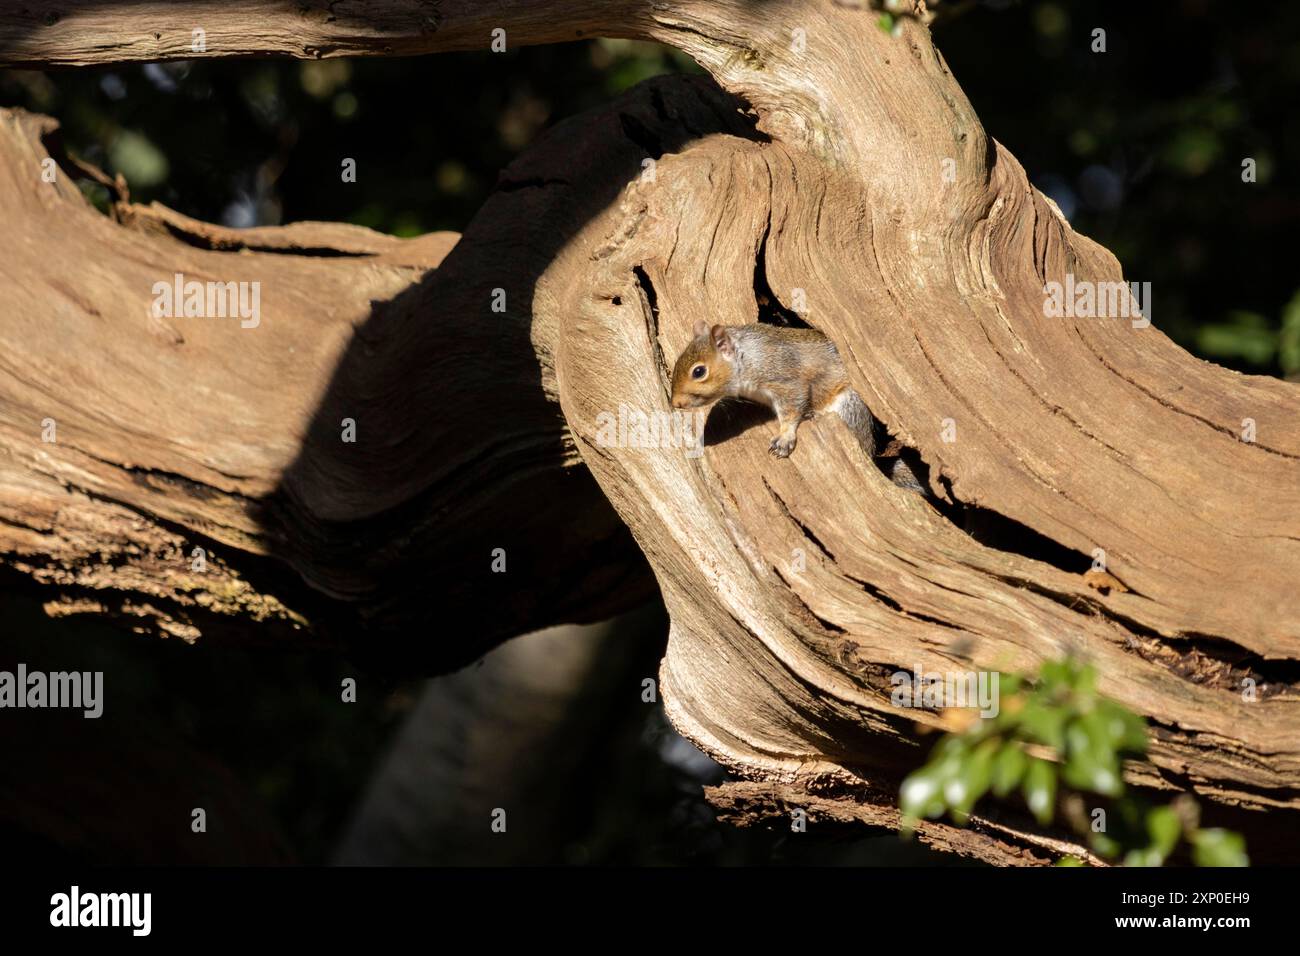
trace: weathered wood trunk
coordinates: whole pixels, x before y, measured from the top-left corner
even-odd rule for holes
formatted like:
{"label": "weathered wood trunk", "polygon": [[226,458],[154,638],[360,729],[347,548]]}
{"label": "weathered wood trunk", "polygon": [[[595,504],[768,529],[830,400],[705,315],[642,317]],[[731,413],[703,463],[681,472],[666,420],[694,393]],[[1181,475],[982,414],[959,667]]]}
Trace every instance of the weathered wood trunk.
{"label": "weathered wood trunk", "polygon": [[[1151,718],[1156,741],[1135,782],[1186,790],[1246,810],[1300,810],[1300,613],[1300,392],[1294,384],[1237,374],[1190,357],[1142,317],[1047,317],[1046,284],[1125,282],[1116,258],[1072,229],[1005,148],[989,139],[931,40],[920,4],[893,37],[866,10],[825,0],[620,2],[304,4],[294,12],[257,0],[187,5],[84,6],[49,24],[0,10],[0,63],[81,64],[191,56],[191,28],[206,29],[206,55],[355,55],[486,48],[498,26],[514,45],[610,34],[659,40],[687,50],[717,82],[665,78],[555,130],[514,163],[467,233],[403,242],[346,227],[311,224],[236,233],[119,201],[115,221],[95,214],[67,181],[41,182],[45,121],[9,112],[0,123],[0,188],[10,208],[0,244],[0,550],[9,566],[55,588],[52,609],[127,612],[145,625],[191,638],[227,619],[313,634],[342,615],[379,663],[451,667],[511,633],[562,620],[593,620],[640,601],[652,586],[624,525],[648,560],[673,622],[661,689],[677,728],[761,790],[717,799],[784,806],[800,792],[857,802],[857,818],[886,826],[898,774],[921,759],[912,729],[939,716],[890,704],[893,670],[1028,669],[1073,650],[1098,664],[1104,692]],[[772,424],[713,432],[702,453],[605,441],[610,415],[669,413],[665,370],[695,322],[754,322],[763,302],[798,315],[836,341],[857,390],[894,435],[929,464],[932,492],[1020,532],[982,545],[940,511],[887,483],[835,419],[806,424],[790,460],[767,456]],[[150,317],[151,285],[173,276],[263,282],[262,326]],[[1043,861],[1065,844],[1011,817],[938,842],[992,860]],[[1128,590],[1090,588],[1081,573],[1097,557]],[[195,543],[214,553],[203,575],[189,570]],[[357,442],[340,441],[342,419],[356,420]],[[490,571],[495,547],[506,549],[507,573]],[[507,313],[491,311],[496,288],[506,289]],[[42,442],[44,419],[57,422],[57,442]]]}

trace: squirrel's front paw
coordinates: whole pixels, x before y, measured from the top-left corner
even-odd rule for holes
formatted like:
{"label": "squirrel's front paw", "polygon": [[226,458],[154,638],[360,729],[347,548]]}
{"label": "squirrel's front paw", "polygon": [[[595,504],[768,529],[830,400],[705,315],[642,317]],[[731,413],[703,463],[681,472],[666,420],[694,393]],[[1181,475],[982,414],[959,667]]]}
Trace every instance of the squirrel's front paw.
{"label": "squirrel's front paw", "polygon": [[795,438],[784,438],[779,436],[770,443],[770,450],[771,454],[778,458],[788,458],[791,454],[796,446],[796,442]]}

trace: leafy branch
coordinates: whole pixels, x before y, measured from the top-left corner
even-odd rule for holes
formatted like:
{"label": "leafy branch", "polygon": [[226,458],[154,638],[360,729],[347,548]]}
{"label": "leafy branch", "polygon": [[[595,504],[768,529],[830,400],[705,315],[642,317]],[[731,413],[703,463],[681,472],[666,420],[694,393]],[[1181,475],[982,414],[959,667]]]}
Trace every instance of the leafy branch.
{"label": "leafy branch", "polygon": [[[1199,827],[1199,805],[1185,794],[1167,805],[1154,806],[1126,789],[1121,770],[1122,759],[1142,757],[1148,748],[1146,720],[1098,694],[1094,667],[1069,659],[1044,664],[1035,682],[1016,675],[999,674],[1000,705],[996,715],[973,721],[965,730],[945,734],[935,746],[926,764],[905,779],[899,792],[906,833],[922,818],[937,819],[947,813],[956,824],[965,826],[978,800],[987,795],[1005,799],[1018,791],[1036,820],[1046,827],[1059,815],[1100,857],[1130,866],[1161,866],[1184,840],[1195,863],[1201,866],[1248,866],[1243,836],[1225,829]],[[1080,865],[1078,859],[1066,858],[1061,865]]]}

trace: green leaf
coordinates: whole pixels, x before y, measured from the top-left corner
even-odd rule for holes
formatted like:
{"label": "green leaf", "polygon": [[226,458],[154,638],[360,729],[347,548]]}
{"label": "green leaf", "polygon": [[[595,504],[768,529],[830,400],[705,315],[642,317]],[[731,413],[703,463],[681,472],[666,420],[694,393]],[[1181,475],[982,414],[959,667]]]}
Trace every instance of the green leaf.
{"label": "green leaf", "polygon": [[1083,861],[1072,855],[1066,855],[1059,859],[1054,865],[1058,867],[1082,867],[1085,865]]}
{"label": "green leaf", "polygon": [[992,775],[992,767],[998,744],[997,740],[988,740],[975,749],[945,784],[944,796],[959,823],[964,823],[975,803],[988,790]]}
{"label": "green leaf", "polygon": [[935,746],[931,754],[930,762],[935,764],[964,757],[967,750],[967,741],[959,734],[946,734]]}
{"label": "green leaf", "polygon": [[1068,785],[1078,790],[1089,791],[1108,796],[1119,796],[1124,790],[1118,762],[1114,760],[1108,761],[1092,753],[1083,752],[1070,755],[1063,767],[1062,776]]}
{"label": "green leaf", "polygon": [[1098,855],[1109,859],[1118,856],[1122,848],[1119,842],[1105,833],[1099,832],[1091,832],[1089,840],[1090,846]]}
{"label": "green leaf", "polygon": [[1095,693],[1097,674],[1096,668],[1091,664],[1075,664],[1071,677],[1071,686],[1081,695],[1090,696]]}
{"label": "green leaf", "polygon": [[1163,864],[1164,858],[1156,848],[1151,847],[1130,850],[1125,856],[1122,864],[1127,867],[1158,867]]}
{"label": "green leaf", "polygon": [[1278,360],[1284,375],[1293,375],[1300,371],[1300,292],[1296,293],[1285,306],[1282,314],[1281,329],[1278,338]]}
{"label": "green leaf", "polygon": [[1021,725],[1025,698],[1018,692],[1010,692],[1000,686],[998,698],[999,702],[999,709],[997,715],[986,722],[991,725],[990,729],[994,732],[1011,733]]}
{"label": "green leaf", "polygon": [[1168,805],[1151,809],[1145,813],[1144,826],[1133,835],[1133,841],[1140,841],[1143,830],[1148,840],[1147,845],[1133,848],[1124,856],[1124,865],[1131,867],[1154,867],[1161,866],[1177,844],[1182,831],[1182,822],[1176,812]]}
{"label": "green leaf", "polygon": [[1151,839],[1152,846],[1159,850],[1162,856],[1168,856],[1177,844],[1182,831],[1182,823],[1177,813],[1169,806],[1154,808],[1148,813],[1146,823],[1147,832]]}
{"label": "green leaf", "polygon": [[107,147],[111,166],[122,173],[133,188],[154,186],[166,180],[169,174],[169,163],[162,151],[143,135],[132,130],[122,128]]}
{"label": "green leaf", "polygon": [[1093,710],[1070,721],[1066,731],[1067,753],[1071,755],[1083,753],[1090,754],[1100,758],[1113,752],[1109,726],[1103,715]]}
{"label": "green leaf", "polygon": [[1216,357],[1241,359],[1256,365],[1268,365],[1273,359],[1279,345],[1279,334],[1265,317],[1257,313],[1238,310],[1229,313],[1228,322],[1204,325],[1197,331],[1197,345],[1200,351]]}
{"label": "green leaf", "polygon": [[1054,817],[1057,782],[1055,766],[1049,762],[1036,758],[1032,758],[1025,776],[1023,792],[1027,805],[1040,824],[1048,825]]}
{"label": "green leaf", "polygon": [[1067,745],[1063,776],[1068,784],[1077,789],[1088,790],[1109,796],[1116,796],[1124,790],[1118,759],[1111,740],[1109,723],[1104,715],[1093,710],[1070,722],[1066,732]]}
{"label": "green leaf", "polygon": [[993,763],[991,784],[993,793],[999,797],[1004,797],[1015,789],[1022,779],[1029,762],[1028,757],[1016,742],[1008,742],[1002,746]]}
{"label": "green leaf", "polygon": [[888,33],[892,31],[895,22],[892,14],[886,11],[881,14],[877,20],[877,24],[880,29]]}
{"label": "green leaf", "polygon": [[1030,700],[1021,712],[1021,725],[1028,737],[1035,741],[1051,747],[1059,754],[1064,751],[1066,713],[1060,708],[1046,705],[1039,701]]}
{"label": "green leaf", "polygon": [[1244,867],[1249,865],[1244,838],[1235,832],[1219,828],[1197,830],[1189,836],[1193,848],[1193,858],[1196,865],[1207,867]]}
{"label": "green leaf", "polygon": [[1096,711],[1106,723],[1108,735],[1115,750],[1124,753],[1145,753],[1147,748],[1147,726],[1144,718],[1111,701],[1102,699],[1097,704]]}
{"label": "green leaf", "polygon": [[1042,690],[1049,692],[1060,688],[1073,686],[1073,665],[1069,659],[1055,661],[1048,661],[1041,665],[1039,673],[1039,683]]}
{"label": "green leaf", "polygon": [[939,817],[946,807],[942,795],[942,780],[933,767],[928,766],[905,777],[900,789],[900,810],[904,816],[918,819]]}

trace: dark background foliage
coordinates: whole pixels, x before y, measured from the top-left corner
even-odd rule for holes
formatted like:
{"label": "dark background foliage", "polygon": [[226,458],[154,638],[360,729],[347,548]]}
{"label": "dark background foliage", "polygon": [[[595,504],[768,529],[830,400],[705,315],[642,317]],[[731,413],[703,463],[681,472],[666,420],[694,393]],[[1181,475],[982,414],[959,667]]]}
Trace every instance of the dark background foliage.
{"label": "dark background foliage", "polygon": [[[1294,171],[1300,158],[1300,7],[1189,0],[1161,3],[949,2],[934,29],[940,48],[990,134],[1009,148],[1076,227],[1115,252],[1129,280],[1152,282],[1155,324],[1191,351],[1242,371],[1279,375],[1300,374],[1300,284],[1288,259],[1300,204]],[[406,237],[435,229],[463,229],[507,162],[547,127],[658,72],[698,69],[675,51],[622,41],[597,41],[542,48],[388,60],[204,61],[61,72],[0,71],[0,102],[57,116],[73,153],[127,179],[133,200],[161,202],[197,218],[239,226],[306,220],[346,220]],[[95,625],[45,622],[38,601],[13,587],[1,597],[0,666],[69,667],[90,654],[119,676],[132,719],[176,738],[237,779],[277,824],[289,859],[325,861],[383,748],[419,690],[418,683],[389,684],[363,679],[361,703],[341,716],[336,689],[349,664],[328,654],[282,654],[151,641]],[[621,756],[617,770],[592,760],[572,786],[598,794],[600,805],[571,821],[570,862],[699,862],[915,860],[893,840],[828,844],[718,827],[699,798],[698,783],[718,776],[705,762],[671,758],[677,744],[661,716],[630,693],[626,717],[602,729]],[[94,843],[31,827],[0,802],[0,834],[19,846],[112,862]],[[339,182],[344,157],[357,160],[358,182]],[[1091,51],[1097,27],[1106,29],[1106,53]],[[1242,163],[1254,159],[1257,182],[1243,182]],[[26,771],[58,773],[57,748],[47,766]],[[664,637],[644,635],[651,658]]]}

